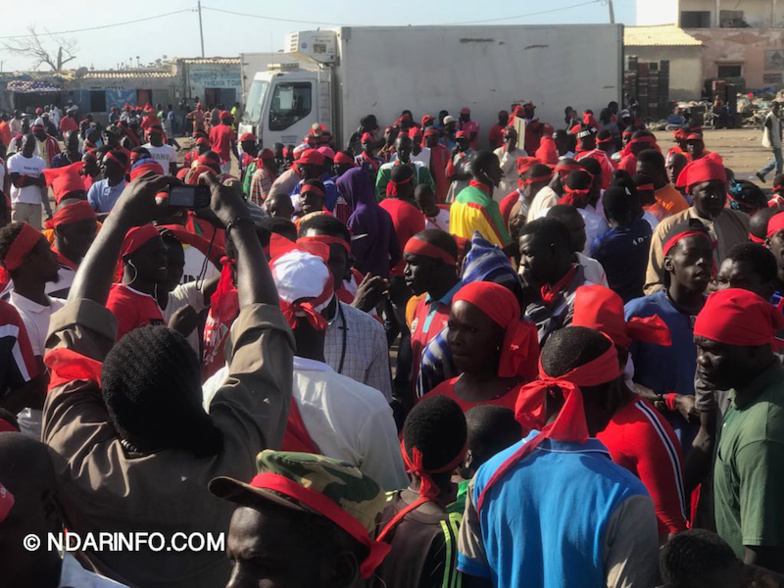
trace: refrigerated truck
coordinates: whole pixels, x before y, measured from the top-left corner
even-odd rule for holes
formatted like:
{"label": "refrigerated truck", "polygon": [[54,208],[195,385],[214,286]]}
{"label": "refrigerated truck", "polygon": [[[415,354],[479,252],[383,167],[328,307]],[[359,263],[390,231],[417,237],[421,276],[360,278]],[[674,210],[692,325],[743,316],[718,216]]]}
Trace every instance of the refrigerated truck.
{"label": "refrigerated truck", "polygon": [[335,135],[337,145],[344,146],[365,115],[374,114],[382,127],[393,123],[404,109],[410,110],[417,121],[425,114],[437,115],[442,109],[457,117],[461,108],[471,108],[471,117],[481,125],[480,146],[487,146],[487,130],[497,122],[498,110],[510,110],[513,104],[533,101],[539,119],[562,127],[565,107],[596,110],[621,99],[623,67],[623,25],[596,25],[510,26],[477,26],[345,27],[288,34],[283,52],[297,61],[270,65],[267,70],[256,72],[248,92],[239,132],[253,131],[268,148],[274,143],[299,144],[315,122],[323,124]]}

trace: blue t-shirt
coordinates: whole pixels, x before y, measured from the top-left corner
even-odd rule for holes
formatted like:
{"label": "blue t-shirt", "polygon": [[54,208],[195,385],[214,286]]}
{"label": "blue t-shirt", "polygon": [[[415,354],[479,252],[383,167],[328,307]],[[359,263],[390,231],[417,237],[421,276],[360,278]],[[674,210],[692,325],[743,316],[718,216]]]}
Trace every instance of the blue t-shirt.
{"label": "blue t-shirt", "polygon": [[[468,558],[462,551],[458,557],[458,569],[470,575],[489,578],[495,588],[516,588],[522,586],[538,588],[597,588],[607,586],[603,559],[606,528],[617,508],[630,497],[649,494],[641,481],[628,471],[612,462],[608,449],[599,440],[591,439],[585,444],[559,442],[546,440],[522,461],[516,464],[487,492],[479,515],[482,544],[488,564]],[[526,439],[499,453],[478,469],[471,498],[474,505],[492,476],[524,443],[535,436],[539,431],[532,431]]]}
{"label": "blue t-shirt", "polygon": [[609,286],[614,291],[623,299],[624,303],[634,298],[642,296],[649,254],[652,232],[650,224],[645,220],[641,218],[628,227],[615,227],[595,238],[592,245],[590,256],[600,262],[605,270]]}
{"label": "blue t-shirt", "polygon": [[[697,355],[696,345],[693,340],[693,327],[696,316],[675,307],[664,289],[650,295],[632,300],[625,305],[625,318],[658,316],[666,323],[670,330],[672,343],[670,347],[635,341],[631,345],[629,350],[634,366],[634,381],[652,390],[658,394],[675,393],[683,395],[694,395],[694,385]],[[678,412],[664,412],[666,416],[685,448],[690,445],[699,423],[688,424]]]}
{"label": "blue t-shirt", "polygon": [[117,202],[127,183],[124,179],[114,186],[109,186],[108,179],[104,179],[95,182],[90,188],[87,195],[87,199],[93,210],[99,213],[109,213]]}

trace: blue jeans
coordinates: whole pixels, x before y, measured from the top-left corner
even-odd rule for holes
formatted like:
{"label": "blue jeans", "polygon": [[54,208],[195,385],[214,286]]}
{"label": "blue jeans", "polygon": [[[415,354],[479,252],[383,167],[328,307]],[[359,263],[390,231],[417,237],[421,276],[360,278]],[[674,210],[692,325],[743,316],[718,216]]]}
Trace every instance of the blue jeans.
{"label": "blue jeans", "polygon": [[782,158],[782,148],[773,148],[772,150],[775,157],[769,161],[758,173],[764,177],[774,169],[774,166],[776,169],[776,175],[781,174],[784,166],[784,161]]}

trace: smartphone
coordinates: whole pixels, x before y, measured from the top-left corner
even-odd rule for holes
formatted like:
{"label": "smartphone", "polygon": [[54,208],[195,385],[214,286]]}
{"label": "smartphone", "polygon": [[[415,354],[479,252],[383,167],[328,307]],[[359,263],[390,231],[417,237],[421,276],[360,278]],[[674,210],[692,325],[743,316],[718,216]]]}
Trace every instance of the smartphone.
{"label": "smartphone", "polygon": [[210,189],[205,186],[195,186],[185,185],[183,186],[175,186],[170,189],[168,203],[169,207],[176,207],[194,210],[207,208],[210,206],[211,194]]}

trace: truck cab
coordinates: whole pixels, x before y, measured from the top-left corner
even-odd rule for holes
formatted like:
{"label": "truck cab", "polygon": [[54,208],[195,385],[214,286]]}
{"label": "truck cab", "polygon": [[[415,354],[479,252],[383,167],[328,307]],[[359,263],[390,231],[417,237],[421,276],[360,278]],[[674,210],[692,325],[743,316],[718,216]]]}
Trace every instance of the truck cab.
{"label": "truck cab", "polygon": [[[239,125],[239,133],[252,132],[259,138],[262,145],[271,148],[274,143],[299,145],[315,123],[321,123],[332,131],[332,80],[333,72],[331,64],[334,58],[334,31],[329,34],[320,33],[319,37],[327,37],[331,42],[329,55],[325,56],[317,38],[304,37],[305,33],[289,35],[287,53],[300,58],[302,62],[270,64],[267,71],[256,73],[248,91],[245,110]],[[315,43],[319,59],[314,58],[311,50]]]}

